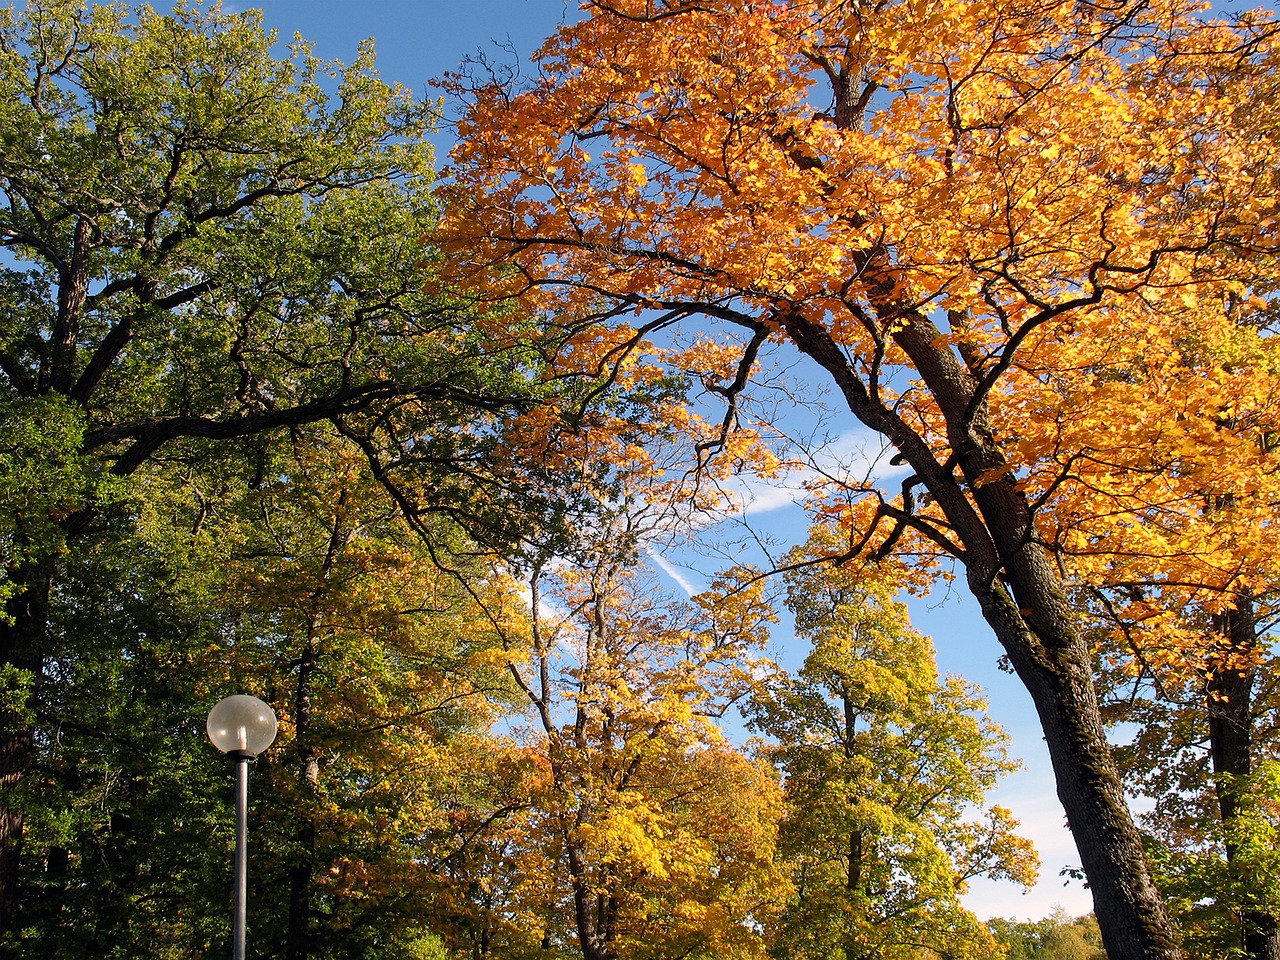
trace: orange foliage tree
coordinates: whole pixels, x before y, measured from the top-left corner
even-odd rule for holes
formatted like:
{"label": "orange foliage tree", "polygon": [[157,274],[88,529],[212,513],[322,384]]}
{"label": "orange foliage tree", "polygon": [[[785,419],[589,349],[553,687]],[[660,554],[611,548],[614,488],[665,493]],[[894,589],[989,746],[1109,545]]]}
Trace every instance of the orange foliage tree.
{"label": "orange foliage tree", "polygon": [[223,568],[227,580],[211,606],[229,624],[223,648],[210,651],[230,668],[214,689],[259,689],[274,705],[282,725],[277,747],[264,758],[262,793],[281,814],[261,831],[275,856],[264,868],[279,896],[261,898],[281,917],[283,956],[290,960],[330,955],[364,939],[395,943],[401,950],[425,933],[426,917],[436,905],[434,868],[454,851],[451,803],[486,804],[492,798],[466,789],[458,768],[489,752],[486,731],[502,698],[503,677],[482,655],[493,639],[481,610],[459,581],[459,570],[445,571],[432,558],[475,547],[447,523],[437,523],[430,542],[416,534],[371,478],[367,460],[332,431],[315,428],[295,434],[296,447],[272,460],[268,478],[255,489],[241,490],[229,509],[204,521],[231,545]]}
{"label": "orange foliage tree", "polygon": [[[750,0],[593,0],[583,21],[560,29],[539,52],[538,74],[528,85],[462,77],[453,88],[467,103],[448,196],[447,240],[467,250],[457,266],[496,296],[519,296],[556,319],[569,357],[584,349],[615,367],[646,336],[721,323],[738,338],[667,355],[729,403],[722,436],[730,437],[761,352],[798,350],[827,374],[853,418],[885,437],[912,472],[897,490],[849,479],[826,518],[844,541],[839,556],[907,550],[952,558],[1035,703],[1111,957],[1176,957],[1180,951],[1153,883],[1102,728],[1075,580],[1143,580],[1141,603],[1169,610],[1194,602],[1220,612],[1270,576],[1274,457],[1257,433],[1275,427],[1270,341],[1239,312],[1266,302],[1276,212],[1273,24],[1261,16],[1214,24],[1182,2],[1091,4],[813,0],[778,5]],[[1190,668],[1204,652],[1196,634],[1159,630],[1153,650]],[[1231,512],[1204,509],[1230,499]]]}

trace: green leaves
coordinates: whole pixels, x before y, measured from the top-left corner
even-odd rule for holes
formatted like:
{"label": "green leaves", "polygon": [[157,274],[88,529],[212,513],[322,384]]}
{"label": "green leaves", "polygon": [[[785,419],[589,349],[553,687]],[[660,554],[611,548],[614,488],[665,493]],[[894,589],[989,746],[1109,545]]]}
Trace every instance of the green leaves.
{"label": "green leaves", "polygon": [[1004,734],[982,715],[983,704],[971,687],[954,677],[939,681],[930,642],[910,627],[904,605],[892,598],[899,583],[883,571],[805,568],[791,577],[789,597],[799,628],[814,645],[797,677],[775,676],[753,705],[753,725],[773,741],[765,752],[784,775],[786,812],[781,829],[780,852],[795,870],[797,890],[778,925],[775,950],[788,957],[909,957],[912,944],[924,944],[956,956],[982,956],[991,947],[986,932],[956,899],[970,877],[987,875],[1033,884],[1038,861],[1029,843],[1015,834],[1016,821],[1002,808],[991,808],[978,823],[966,820],[1000,775],[1017,767],[1004,756]]}
{"label": "green leaves", "polygon": [[65,532],[60,522],[87,504],[104,505],[119,494],[119,485],[103,473],[97,464],[82,453],[84,422],[82,412],[58,396],[27,398],[0,395],[0,604],[17,589],[12,575],[24,564],[60,553],[65,547]]}

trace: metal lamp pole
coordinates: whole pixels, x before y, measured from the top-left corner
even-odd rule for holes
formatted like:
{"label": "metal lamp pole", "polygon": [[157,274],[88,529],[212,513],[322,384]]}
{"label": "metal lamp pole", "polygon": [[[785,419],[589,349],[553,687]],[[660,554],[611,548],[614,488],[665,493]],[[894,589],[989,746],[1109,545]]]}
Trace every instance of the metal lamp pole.
{"label": "metal lamp pole", "polygon": [[270,706],[254,697],[236,694],[219,701],[210,711],[207,722],[207,732],[213,745],[236,760],[236,830],[233,926],[233,960],[244,960],[247,901],[247,826],[249,761],[269,747],[277,734],[277,720]]}

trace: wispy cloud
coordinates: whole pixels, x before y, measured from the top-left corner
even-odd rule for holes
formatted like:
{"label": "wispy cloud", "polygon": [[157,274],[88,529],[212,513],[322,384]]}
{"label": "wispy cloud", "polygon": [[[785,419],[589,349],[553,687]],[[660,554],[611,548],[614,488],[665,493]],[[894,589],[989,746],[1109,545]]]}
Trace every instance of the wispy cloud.
{"label": "wispy cloud", "polygon": [[696,584],[691,578],[688,571],[673,564],[655,549],[648,549],[646,554],[650,562],[675,583],[683,591],[690,597],[702,592],[705,588]]}
{"label": "wispy cloud", "polygon": [[724,483],[724,488],[738,499],[740,506],[739,513],[745,516],[756,516],[803,504],[809,494],[810,485],[829,479],[854,484],[881,482],[906,472],[907,468],[891,465],[890,460],[892,453],[877,435],[863,427],[843,433],[800,457],[798,465],[773,477],[761,477],[745,474]]}

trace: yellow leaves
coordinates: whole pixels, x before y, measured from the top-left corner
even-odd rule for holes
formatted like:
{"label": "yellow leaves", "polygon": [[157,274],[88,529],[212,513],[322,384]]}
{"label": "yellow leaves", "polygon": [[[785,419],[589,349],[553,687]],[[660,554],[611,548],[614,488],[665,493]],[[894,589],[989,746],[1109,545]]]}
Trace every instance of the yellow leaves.
{"label": "yellow leaves", "polygon": [[745,651],[764,648],[768,641],[768,624],[777,622],[778,618],[767,599],[764,590],[765,580],[757,571],[739,566],[716,578],[710,590],[695,596],[691,599],[708,617],[708,624],[700,639],[704,646],[714,650],[719,650],[733,644]]}
{"label": "yellow leaves", "polygon": [[496,647],[488,647],[475,651],[468,659],[470,664],[473,668],[480,667],[498,667],[503,668],[524,665],[529,662],[530,654],[527,649],[504,649]]}
{"label": "yellow leaves", "polygon": [[593,859],[617,874],[622,882],[629,882],[641,877],[656,880],[666,880],[668,875],[662,852],[666,818],[653,807],[652,801],[640,794],[621,794],[612,800],[599,818],[578,828],[578,834],[584,840]]}
{"label": "yellow leaves", "polygon": [[739,695],[755,669],[746,649],[754,623],[772,615],[745,573],[731,575],[697,605],[682,605],[663,597],[626,564],[620,529],[601,534],[596,562],[551,562],[531,577],[526,610],[534,636],[523,688],[537,735],[525,740],[547,778],[534,793],[529,811],[503,840],[504,856],[493,875],[495,896],[508,891],[497,912],[524,917],[529,924],[553,924],[574,897],[605,907],[616,920],[613,941],[618,950],[657,949],[667,955],[759,955],[763,945],[750,920],[785,891],[785,879],[772,857],[780,802],[777,784],[768,773],[728,746],[710,717]]}

